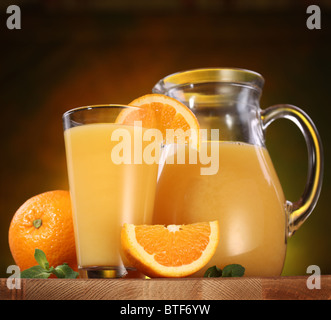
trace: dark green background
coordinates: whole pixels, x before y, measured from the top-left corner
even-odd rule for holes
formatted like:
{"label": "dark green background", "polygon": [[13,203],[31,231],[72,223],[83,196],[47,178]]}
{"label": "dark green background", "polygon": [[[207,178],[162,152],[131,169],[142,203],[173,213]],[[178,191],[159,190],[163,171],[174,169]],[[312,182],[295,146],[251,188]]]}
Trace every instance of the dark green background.
{"label": "dark green background", "polygon": [[[266,81],[261,101],[261,108],[280,103],[290,103],[298,106],[310,115],[319,130],[324,145],[325,157],[324,183],[320,199],[313,213],[301,228],[288,242],[288,252],[283,275],[304,275],[309,264],[319,265],[323,274],[331,274],[330,235],[331,218],[329,205],[331,194],[329,159],[330,155],[331,33],[331,7],[321,0],[322,30],[308,30],[306,26],[308,1],[175,1],[123,1],[84,1],[15,1],[22,9],[22,30],[10,30],[6,29],[6,5],[6,0],[0,6],[0,101],[1,119],[0,132],[1,153],[0,164],[1,176],[0,199],[0,277],[7,277],[6,270],[8,265],[14,264],[8,245],[8,229],[12,216],[22,203],[32,196],[45,191],[68,188],[61,115],[67,110],[82,105],[106,103],[128,103],[135,98],[149,92],[158,80],[171,73],[188,69],[203,67],[239,67],[253,70],[262,74]],[[288,200],[296,201],[303,191],[307,172],[307,152],[304,140],[298,129],[292,123],[280,119],[269,127],[267,133],[267,145]]]}

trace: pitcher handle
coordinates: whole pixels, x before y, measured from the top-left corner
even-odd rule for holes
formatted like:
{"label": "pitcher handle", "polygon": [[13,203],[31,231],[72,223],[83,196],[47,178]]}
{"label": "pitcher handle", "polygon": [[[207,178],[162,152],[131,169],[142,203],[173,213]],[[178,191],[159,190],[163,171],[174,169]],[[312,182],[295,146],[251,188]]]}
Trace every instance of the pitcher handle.
{"label": "pitcher handle", "polygon": [[308,170],[306,186],[300,199],[293,203],[289,201],[286,202],[286,211],[288,215],[288,237],[292,236],[304,222],[312,212],[318,200],[321,190],[323,177],[324,163],[323,149],[320,137],[315,125],[306,113],[297,107],[295,106],[284,104],[269,107],[261,112],[261,117],[264,131],[274,120],[281,118],[285,118],[290,120],[298,126],[304,136],[308,151]]}

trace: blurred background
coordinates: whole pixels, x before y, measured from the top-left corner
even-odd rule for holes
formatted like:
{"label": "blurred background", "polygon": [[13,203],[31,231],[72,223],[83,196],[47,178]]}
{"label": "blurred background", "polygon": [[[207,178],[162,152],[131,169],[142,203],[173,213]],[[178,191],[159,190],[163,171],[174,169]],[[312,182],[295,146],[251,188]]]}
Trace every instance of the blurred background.
{"label": "blurred background", "polygon": [[[329,204],[331,194],[330,147],[331,134],[330,129],[331,19],[331,1],[277,0],[139,0],[69,0],[56,0],[14,1],[0,0],[0,67],[1,149],[0,168],[1,172],[0,201],[0,277],[8,277],[6,267],[14,263],[8,246],[8,229],[12,216],[22,203],[36,194],[55,189],[68,189],[61,116],[66,110],[83,105],[109,103],[128,103],[136,97],[149,93],[158,80],[171,73],[188,69],[204,67],[236,67],[250,69],[261,73],[266,80],[261,101],[261,108],[280,103],[296,104],[311,116],[319,131],[324,145],[325,169],[323,189],[317,206],[306,222],[288,242],[288,249],[283,275],[305,275],[308,266],[314,264],[320,266],[322,274],[331,274],[331,219]],[[280,120],[269,126],[267,133],[267,145],[288,201],[297,201],[303,192],[307,173],[307,153],[304,137],[290,121]],[[306,27],[307,7],[311,4],[319,4],[322,14],[320,30],[310,30]],[[8,30],[6,8],[12,4],[20,5],[22,15],[21,30]]]}

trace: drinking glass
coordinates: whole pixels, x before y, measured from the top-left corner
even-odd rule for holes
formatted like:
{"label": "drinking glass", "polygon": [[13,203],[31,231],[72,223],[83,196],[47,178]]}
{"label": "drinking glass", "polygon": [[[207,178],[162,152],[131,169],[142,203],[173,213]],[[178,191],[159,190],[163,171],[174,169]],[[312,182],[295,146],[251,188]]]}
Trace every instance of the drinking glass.
{"label": "drinking glass", "polygon": [[[143,128],[139,122],[125,121],[135,112],[143,117],[144,110],[135,107],[122,105],[97,105],[73,109],[66,112],[63,116],[64,134],[68,174],[73,213],[75,238],[80,276],[91,278],[124,277],[139,276],[139,272],[134,269],[122,254],[120,238],[121,228],[124,223],[143,224],[150,224],[152,220],[153,207],[158,167],[156,156],[143,151],[151,142],[143,139],[145,133],[153,128]],[[161,145],[156,141],[156,149]]]}

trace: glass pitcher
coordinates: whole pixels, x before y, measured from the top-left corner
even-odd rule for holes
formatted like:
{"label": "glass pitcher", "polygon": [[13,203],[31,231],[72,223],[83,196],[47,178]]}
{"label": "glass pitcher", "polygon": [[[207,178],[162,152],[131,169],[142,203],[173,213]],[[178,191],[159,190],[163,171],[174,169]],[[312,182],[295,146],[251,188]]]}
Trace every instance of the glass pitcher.
{"label": "glass pitcher", "polygon": [[[177,99],[189,107],[197,117],[201,129],[207,129],[208,137],[200,143],[207,145],[207,149],[217,146],[219,153],[219,165],[217,173],[201,175],[201,163],[192,164],[164,163],[158,182],[153,223],[166,224],[180,224],[218,220],[220,228],[220,241],[215,255],[206,267],[194,275],[201,276],[208,267],[216,265],[221,268],[229,264],[240,264],[245,267],[247,276],[279,276],[282,271],[285,258],[287,238],[293,235],[314,209],[321,190],[323,169],[323,154],[321,141],[315,126],[309,117],[299,108],[289,105],[276,105],[261,111],[259,104],[264,80],[260,74],[245,69],[220,69],[213,68],[191,70],[170,75],[159,81],[153,89],[153,93],[161,93]],[[279,180],[265,145],[265,130],[275,119],[286,118],[292,121],[299,127],[305,138],[308,149],[308,173],[306,187],[300,199],[293,203],[285,199]],[[219,129],[219,137],[214,137],[211,133],[212,129]]]}

